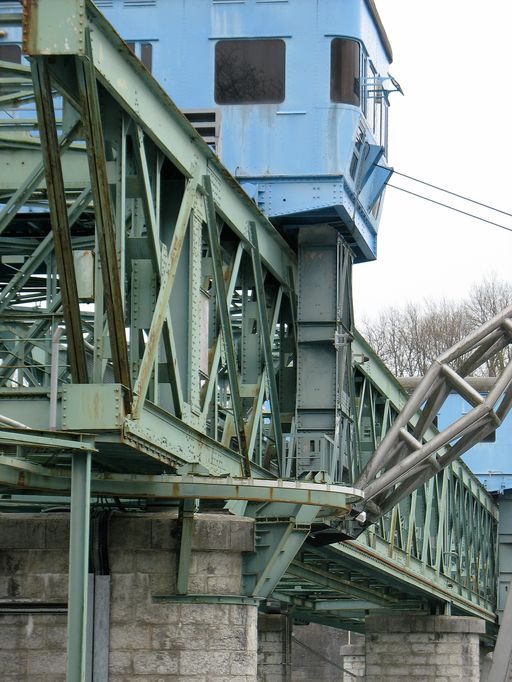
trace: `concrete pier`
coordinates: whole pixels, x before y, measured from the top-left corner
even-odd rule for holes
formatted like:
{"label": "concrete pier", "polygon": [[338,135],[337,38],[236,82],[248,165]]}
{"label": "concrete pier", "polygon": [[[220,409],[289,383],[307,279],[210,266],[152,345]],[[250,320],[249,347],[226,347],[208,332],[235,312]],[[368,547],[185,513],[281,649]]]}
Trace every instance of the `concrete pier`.
{"label": "concrete pier", "polygon": [[287,615],[277,614],[260,614],[258,618],[258,673],[257,678],[258,682],[291,682],[291,641],[292,625],[291,620]]}
{"label": "concrete pier", "polygon": [[[90,597],[90,631],[94,632],[95,648],[88,666],[108,665],[108,682],[256,682],[257,656],[257,606],[236,598],[241,594],[242,552],[253,550],[253,525],[251,521],[222,514],[195,515],[187,595],[176,595],[177,555],[177,514],[116,514],[110,519],[108,535],[109,576],[97,576],[97,584]],[[69,518],[67,514],[0,514],[0,599],[0,668],[3,682],[64,682],[66,661],[66,619]]]}
{"label": "concrete pier", "polygon": [[480,682],[480,656],[479,635],[485,632],[485,622],[476,618],[445,616],[421,616],[405,615],[388,617],[371,616],[366,619],[366,638],[365,642],[366,672],[365,682],[395,682],[399,680],[420,680],[424,682]]}
{"label": "concrete pier", "polygon": [[322,682],[342,682],[343,676],[344,660],[341,652],[348,641],[348,632],[317,623],[310,623],[306,625],[294,623],[292,637],[292,682],[309,682],[313,680],[322,680]]}
{"label": "concrete pier", "polygon": [[[480,682],[480,636],[485,630],[485,622],[475,618],[411,615],[367,616],[365,640],[357,638],[348,646],[345,633],[321,626],[295,626],[296,638],[292,630],[292,618],[286,614],[258,614],[258,603],[242,595],[242,556],[254,549],[254,522],[223,513],[195,514],[180,558],[180,535],[184,532],[175,512],[127,513],[102,511],[101,523],[92,516],[91,572],[89,578],[87,666],[96,679],[114,682],[299,682],[359,679],[366,682],[395,682],[400,679],[427,682]],[[35,514],[0,514],[0,666],[2,682],[66,682],[66,663],[69,533],[69,514],[52,512]],[[303,658],[293,654],[299,639]]]}
{"label": "concrete pier", "polygon": [[364,682],[365,676],[365,665],[366,659],[365,642],[363,640],[353,644],[348,644],[341,647],[341,654],[343,658],[343,669],[342,682],[353,682],[355,679]]}

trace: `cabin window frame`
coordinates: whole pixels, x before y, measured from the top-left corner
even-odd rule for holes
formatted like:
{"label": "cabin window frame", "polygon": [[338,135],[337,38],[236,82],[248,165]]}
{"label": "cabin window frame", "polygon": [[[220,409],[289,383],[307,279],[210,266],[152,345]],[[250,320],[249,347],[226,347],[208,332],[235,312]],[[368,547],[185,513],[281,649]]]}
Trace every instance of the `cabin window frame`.
{"label": "cabin window frame", "polygon": [[[362,104],[362,82],[363,50],[360,41],[352,37],[344,36],[336,36],[331,39],[330,44],[330,99],[333,103],[350,105],[361,108]],[[343,55],[343,49],[346,45],[357,49],[357,71],[355,67],[354,52]],[[345,58],[346,67],[342,64]]]}
{"label": "cabin window frame", "polygon": [[364,88],[362,92],[364,105],[363,112],[370,130],[377,143],[383,146],[387,154],[388,150],[388,123],[389,107],[382,87],[376,82],[379,77],[379,72],[371,59],[366,55],[365,64]]}
{"label": "cabin window frame", "polygon": [[[258,37],[256,38],[231,38],[218,40],[215,45],[214,68],[214,99],[216,104],[225,105],[279,104],[285,101],[286,93],[286,41],[281,38]],[[238,47],[246,61],[241,63],[240,73],[234,75],[234,82],[231,94],[225,83],[222,83],[222,77],[226,81],[229,77],[233,78],[233,72],[222,72],[222,62],[228,64],[228,69],[233,64],[232,57]],[[249,69],[263,68],[265,77],[259,84],[253,77],[252,81],[244,74],[244,70],[251,75]],[[238,82],[243,84],[239,95],[232,94]],[[272,71],[268,66],[275,66],[275,57],[278,61],[278,71]],[[251,55],[246,52],[256,46],[258,51]],[[271,79],[277,79],[276,83],[271,83]],[[267,49],[262,49],[265,44]]]}
{"label": "cabin window frame", "polygon": [[125,40],[126,44],[129,48],[138,58],[150,73],[152,73],[154,56],[154,41],[150,40],[144,40]]}

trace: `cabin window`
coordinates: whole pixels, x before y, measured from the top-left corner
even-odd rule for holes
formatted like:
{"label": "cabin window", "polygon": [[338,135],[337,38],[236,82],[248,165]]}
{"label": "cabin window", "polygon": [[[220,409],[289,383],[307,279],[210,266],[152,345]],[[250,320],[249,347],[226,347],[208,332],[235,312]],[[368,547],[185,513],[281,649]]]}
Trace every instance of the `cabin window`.
{"label": "cabin window", "polygon": [[217,42],[215,50],[215,101],[220,104],[279,103],[284,101],[285,95],[285,42],[278,39],[257,39],[255,40],[226,40]]}
{"label": "cabin window", "polygon": [[152,73],[153,46],[151,42],[137,41],[127,41],[126,44],[130,49],[140,60],[144,65],[149,72]]}
{"label": "cabin window", "polygon": [[358,106],[360,105],[360,46],[356,41],[343,38],[334,38],[331,43],[331,101]]}
{"label": "cabin window", "polygon": [[368,60],[366,66],[366,77],[364,80],[365,86],[364,90],[365,94],[364,111],[368,124],[374,136],[376,143],[381,145],[388,151],[388,104],[382,84],[383,79],[380,77],[372,63]]}
{"label": "cabin window", "polygon": [[21,57],[22,55],[20,46],[15,44],[0,44],[0,60],[10,62],[17,63],[21,63]]}

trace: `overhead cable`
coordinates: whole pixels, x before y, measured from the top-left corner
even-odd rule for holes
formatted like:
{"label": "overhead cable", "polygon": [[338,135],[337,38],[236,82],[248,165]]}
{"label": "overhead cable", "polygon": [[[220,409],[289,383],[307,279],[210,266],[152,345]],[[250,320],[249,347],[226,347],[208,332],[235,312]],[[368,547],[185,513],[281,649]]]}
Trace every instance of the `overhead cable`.
{"label": "overhead cable", "polygon": [[[431,183],[401,172],[393,170],[393,175],[397,175],[432,188],[442,192],[477,205],[502,214],[512,218],[512,213],[502,210],[482,202],[476,200]],[[374,164],[378,167],[388,170],[389,167],[378,164]]]}
{"label": "overhead cable", "polygon": [[457,193],[438,186],[403,173],[394,170],[394,174],[401,176],[419,183],[443,192],[483,207],[510,217],[512,217],[512,213],[507,212]]}
{"label": "overhead cable", "polygon": [[489,220],[463,210],[454,207],[444,203],[406,189],[387,182],[387,186],[398,190],[424,200],[446,208],[453,211],[457,212],[475,219],[500,228],[504,230],[512,232],[512,228]]}

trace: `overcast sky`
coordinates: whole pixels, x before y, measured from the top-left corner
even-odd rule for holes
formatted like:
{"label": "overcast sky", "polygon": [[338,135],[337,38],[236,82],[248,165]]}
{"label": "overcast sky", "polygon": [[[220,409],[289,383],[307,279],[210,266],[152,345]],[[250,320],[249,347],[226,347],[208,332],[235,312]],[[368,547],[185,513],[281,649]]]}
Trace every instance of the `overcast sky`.
{"label": "overcast sky", "polygon": [[[476,0],[375,0],[393,48],[394,60],[390,72],[400,83],[406,95],[391,94],[389,162],[396,170],[512,213],[512,174],[510,170],[512,151],[512,42],[510,38],[512,7],[510,0],[488,0],[484,3]],[[356,322],[375,315],[381,308],[429,298],[464,298],[472,284],[493,272],[501,279],[511,280],[512,233],[434,205],[394,189],[387,188],[379,233],[377,262],[354,266],[354,303]],[[467,204],[395,175],[390,182],[482,216],[512,228],[512,218]]]}

